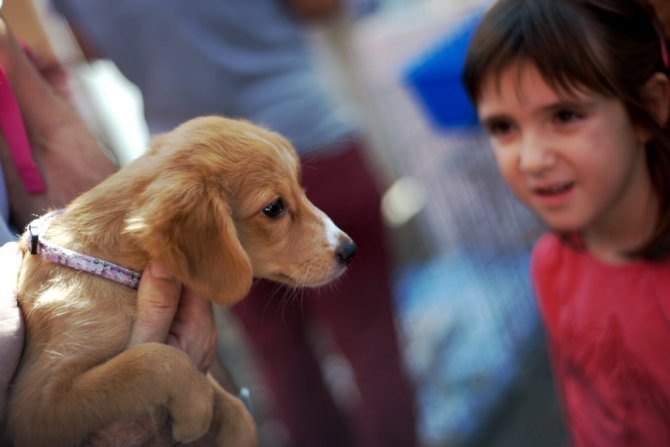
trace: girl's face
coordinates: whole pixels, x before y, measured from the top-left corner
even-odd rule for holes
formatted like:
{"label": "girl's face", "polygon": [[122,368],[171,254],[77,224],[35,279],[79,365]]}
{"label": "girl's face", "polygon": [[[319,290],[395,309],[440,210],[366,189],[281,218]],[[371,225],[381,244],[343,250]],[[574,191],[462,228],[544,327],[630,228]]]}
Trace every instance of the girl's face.
{"label": "girl's face", "polygon": [[647,205],[653,194],[646,165],[644,148],[645,134],[633,125],[622,103],[591,92],[557,93],[544,80],[532,63],[509,67],[499,78],[491,76],[485,82],[477,108],[480,119],[489,135],[500,171],[507,182],[518,196],[553,229],[559,231],[581,231],[585,235],[611,231],[613,227],[630,222],[630,214],[640,210],[641,203]]}

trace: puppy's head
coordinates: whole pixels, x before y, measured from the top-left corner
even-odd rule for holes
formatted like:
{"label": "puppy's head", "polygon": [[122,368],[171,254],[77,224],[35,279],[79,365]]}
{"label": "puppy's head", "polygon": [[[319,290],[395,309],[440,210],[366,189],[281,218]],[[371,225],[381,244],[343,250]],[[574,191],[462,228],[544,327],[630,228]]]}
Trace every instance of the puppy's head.
{"label": "puppy's head", "polygon": [[154,173],[139,194],[136,210],[128,219],[128,231],[135,232],[150,257],[163,261],[184,283],[204,296],[223,304],[229,304],[243,298],[250,288],[253,275],[295,286],[317,286],[332,280],[343,272],[356,250],[354,242],[308,200],[300,184],[300,161],[291,145],[281,136],[246,122],[217,117],[201,117],[190,121],[167,133],[156,137],[143,163],[153,167],[144,171]]}

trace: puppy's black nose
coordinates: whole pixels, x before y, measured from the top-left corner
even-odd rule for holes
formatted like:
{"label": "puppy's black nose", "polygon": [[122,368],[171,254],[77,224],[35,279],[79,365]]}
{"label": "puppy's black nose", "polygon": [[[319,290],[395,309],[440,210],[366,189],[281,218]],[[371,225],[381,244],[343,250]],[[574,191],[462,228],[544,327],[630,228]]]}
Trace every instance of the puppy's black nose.
{"label": "puppy's black nose", "polygon": [[347,266],[350,263],[357,251],[357,247],[355,243],[350,239],[346,239],[341,242],[337,251],[336,255],[339,262]]}

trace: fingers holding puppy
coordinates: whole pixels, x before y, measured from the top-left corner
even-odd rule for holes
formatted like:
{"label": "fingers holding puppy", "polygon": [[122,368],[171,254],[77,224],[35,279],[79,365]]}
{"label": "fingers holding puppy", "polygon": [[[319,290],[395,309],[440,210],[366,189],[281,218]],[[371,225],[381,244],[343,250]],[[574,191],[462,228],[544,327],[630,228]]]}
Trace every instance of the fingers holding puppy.
{"label": "fingers holding puppy", "polygon": [[[188,354],[195,366],[204,373],[211,365],[215,352],[216,334],[211,304],[184,288],[180,282],[159,262],[153,262],[144,270],[138,291],[137,318],[133,326],[128,347],[152,342],[165,343],[176,347]],[[167,414],[158,414],[134,420],[119,421],[95,435],[91,443],[92,447],[108,445],[142,446],[147,445],[165,446],[172,445],[172,434],[167,423]]]}
{"label": "fingers holding puppy", "polygon": [[[20,310],[18,306],[16,293],[17,279],[21,261],[21,256],[17,242],[11,242],[3,245],[0,249],[0,259],[2,262],[2,269],[0,269],[0,339],[4,340],[7,339],[8,343],[0,343],[0,350],[3,354],[0,358],[18,361],[23,345],[23,322]],[[1,348],[12,348],[12,356],[2,351]],[[12,362],[2,362],[2,366],[10,366]]]}
{"label": "fingers holding puppy", "polygon": [[21,258],[17,243],[12,242],[0,247],[0,287],[0,360],[0,409],[0,433],[4,430],[7,395],[7,391],[19,361],[23,347],[24,337],[24,322],[16,300],[16,284]]}
{"label": "fingers holding puppy", "polygon": [[177,311],[182,287],[180,282],[159,262],[153,262],[144,270],[138,291],[137,312],[137,318],[131,332],[129,347],[148,342],[166,342],[172,323]]}
{"label": "fingers holding puppy", "polygon": [[186,352],[191,358],[198,369],[202,372],[209,371],[213,363],[216,351],[217,335],[211,302],[201,297],[189,289],[184,289],[182,293],[178,308],[167,339],[167,344],[174,346]]}
{"label": "fingers holding puppy", "polygon": [[207,372],[212,365],[216,348],[216,331],[212,305],[209,301],[199,296],[187,288],[183,288],[180,282],[159,262],[154,260],[144,272],[138,293],[138,304],[137,319],[132,329],[129,346],[150,342],[166,343],[186,352],[200,371]]}

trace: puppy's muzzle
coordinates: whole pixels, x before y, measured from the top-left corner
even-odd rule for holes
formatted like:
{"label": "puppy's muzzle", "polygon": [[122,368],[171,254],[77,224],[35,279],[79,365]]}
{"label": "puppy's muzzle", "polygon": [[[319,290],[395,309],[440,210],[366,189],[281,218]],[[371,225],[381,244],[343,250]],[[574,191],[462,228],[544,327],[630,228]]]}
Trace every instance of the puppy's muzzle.
{"label": "puppy's muzzle", "polygon": [[336,256],[339,263],[345,266],[349,264],[355,255],[357,251],[357,246],[351,238],[347,237],[341,237],[339,243],[339,245],[336,251]]}

